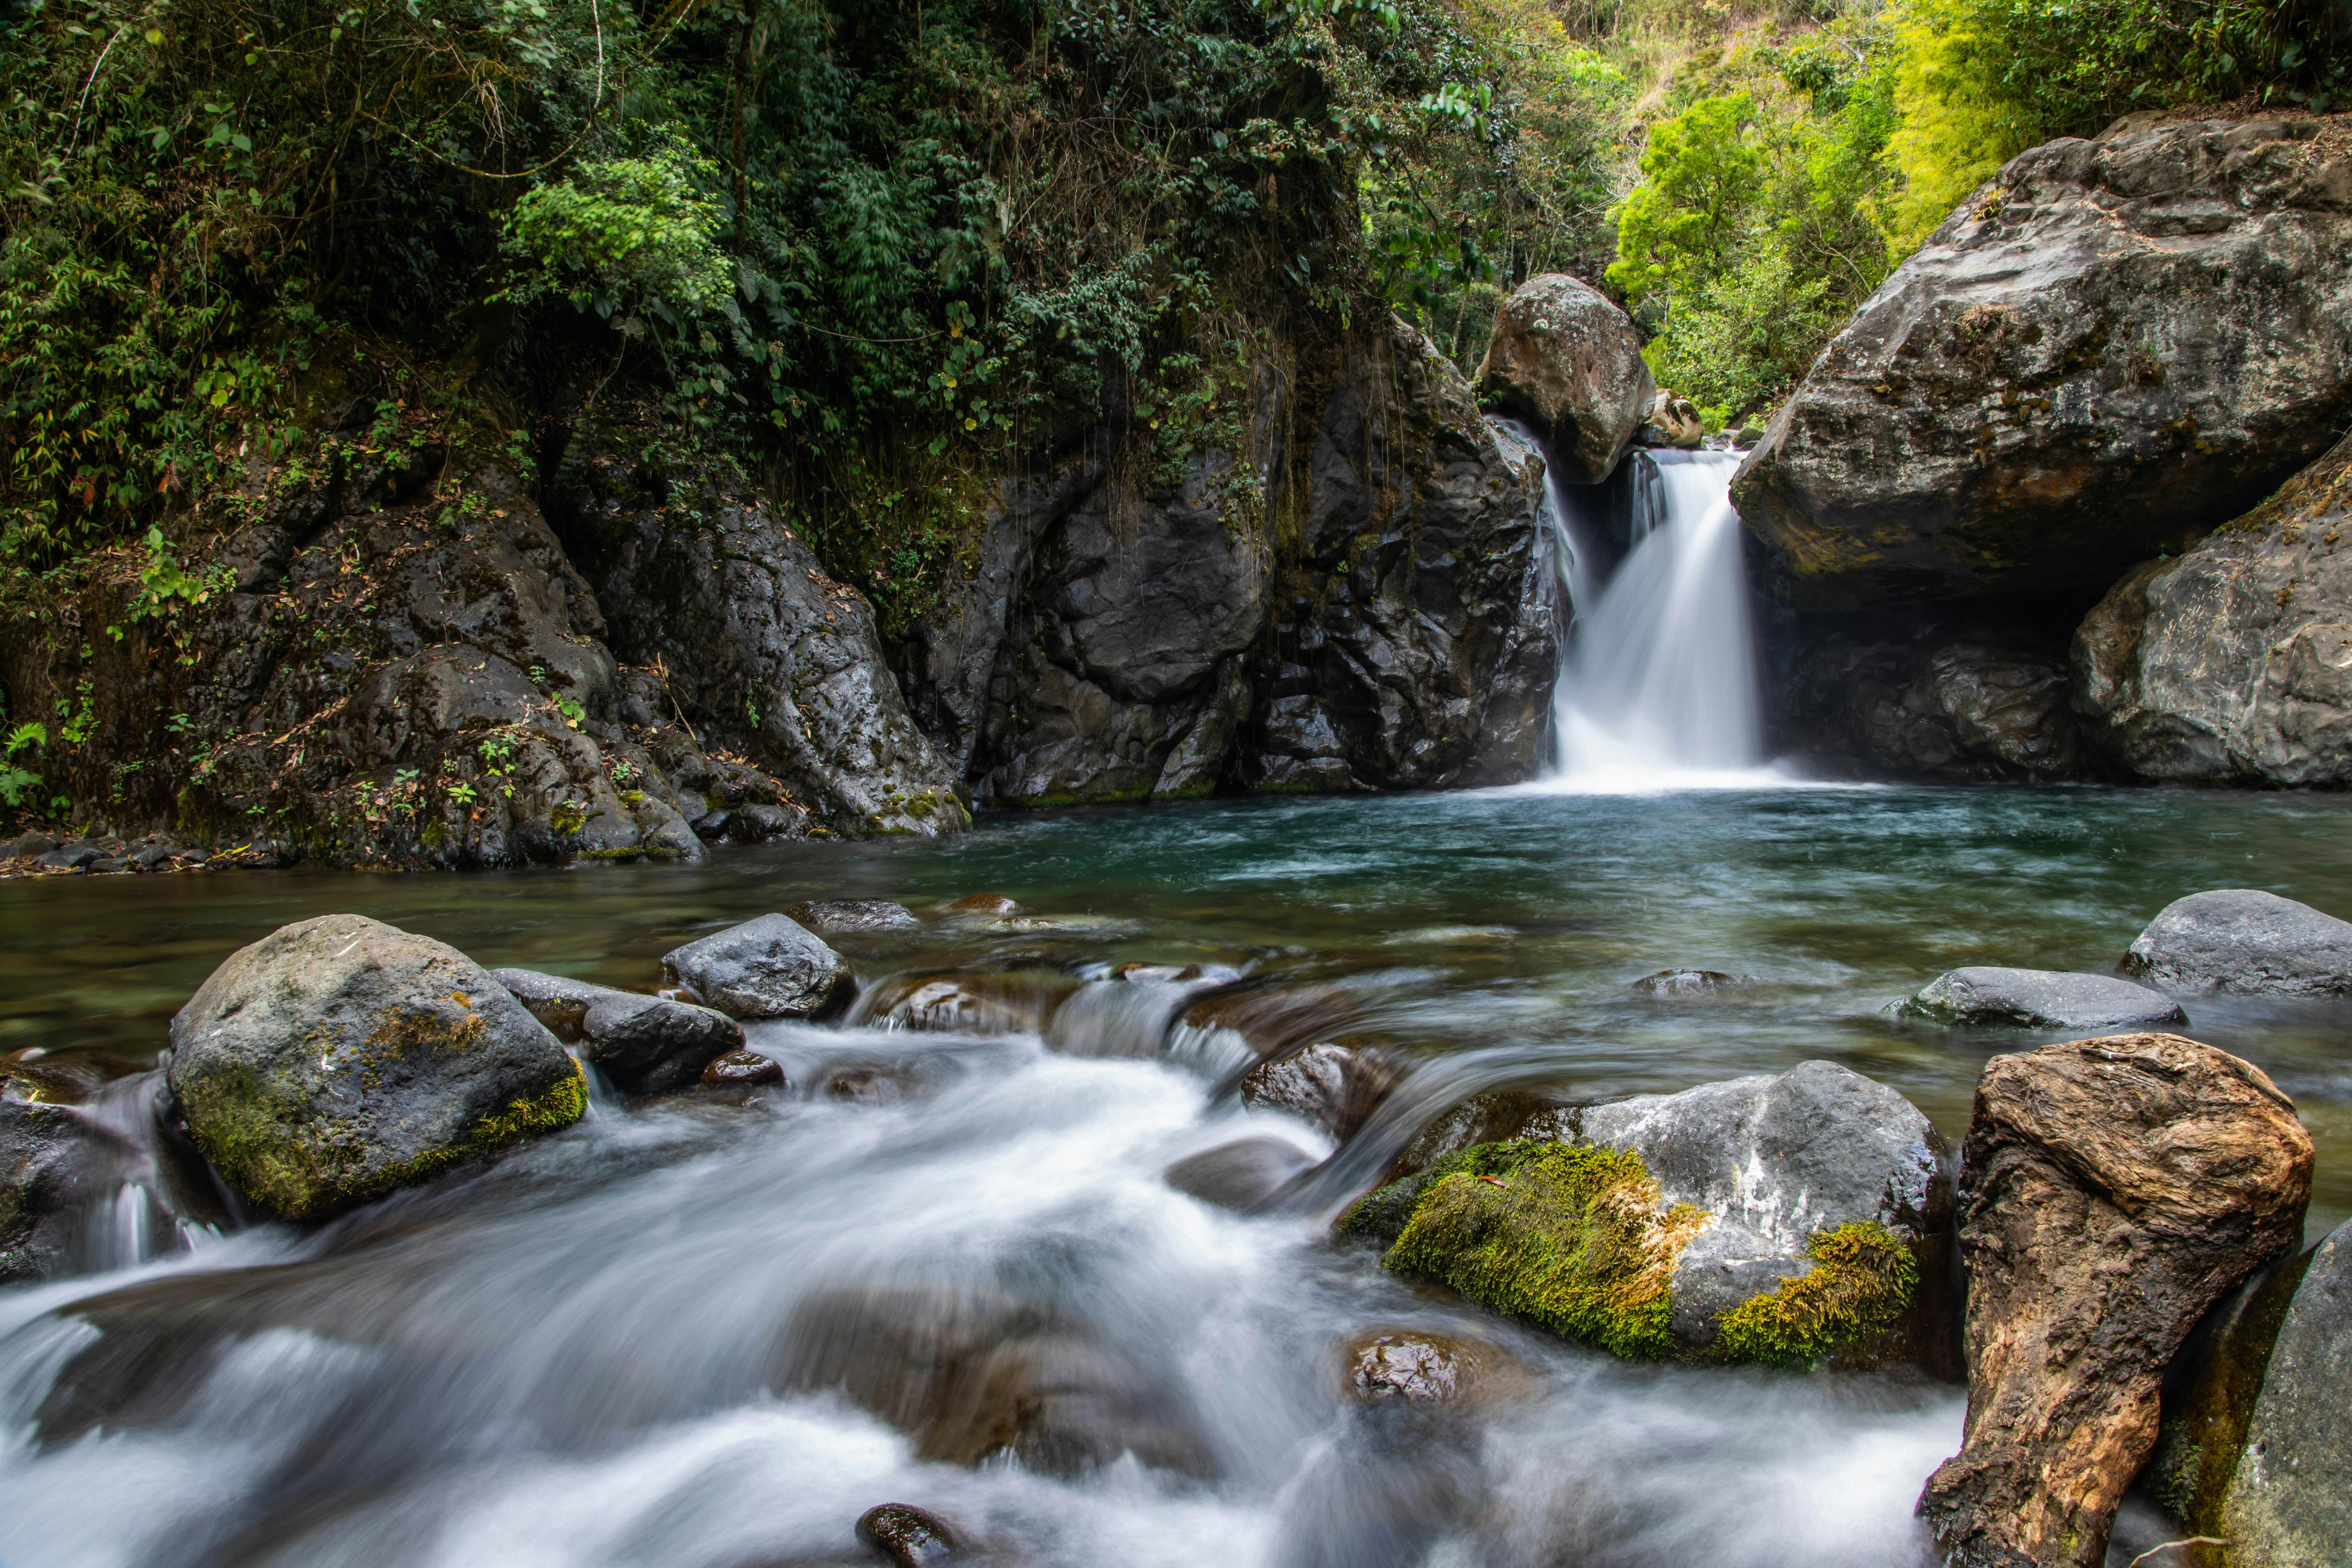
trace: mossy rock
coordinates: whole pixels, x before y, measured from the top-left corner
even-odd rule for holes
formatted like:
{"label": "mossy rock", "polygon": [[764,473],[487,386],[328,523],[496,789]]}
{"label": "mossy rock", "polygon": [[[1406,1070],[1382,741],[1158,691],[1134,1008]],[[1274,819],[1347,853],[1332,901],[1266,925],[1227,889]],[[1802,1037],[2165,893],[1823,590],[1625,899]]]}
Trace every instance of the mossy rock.
{"label": "mossy rock", "polygon": [[569,1127],[586,1109],[583,1070],[524,1006],[469,959],[441,943],[348,913],[291,924],[228,957],[173,1021],[168,1081],[194,1142],[223,1176],[253,1204],[287,1219],[320,1219],[533,1135]]}
{"label": "mossy rock", "polygon": [[1919,1275],[1911,1246],[1890,1227],[1870,1220],[1846,1223],[1809,1236],[1783,1275],[1716,1317],[1706,1345],[1696,1349],[1676,1339],[1674,1307],[1676,1270],[1689,1244],[1720,1221],[1706,1208],[1668,1199],[1637,1152],[1551,1141],[1477,1144],[1365,1196],[1342,1215],[1340,1230],[1386,1243],[1383,1264],[1392,1270],[1434,1279],[1492,1309],[1631,1359],[1683,1358],[1782,1366],[1813,1366],[1840,1358],[1888,1333],[1912,1306]]}

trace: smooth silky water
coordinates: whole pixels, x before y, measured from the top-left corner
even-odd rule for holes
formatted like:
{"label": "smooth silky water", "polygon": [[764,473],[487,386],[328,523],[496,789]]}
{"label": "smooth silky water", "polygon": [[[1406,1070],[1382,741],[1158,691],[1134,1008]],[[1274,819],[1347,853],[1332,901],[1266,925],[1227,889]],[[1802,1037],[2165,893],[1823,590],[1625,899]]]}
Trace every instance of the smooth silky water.
{"label": "smooth silky water", "polygon": [[[1370,1251],[1328,1237],[1344,1170],[1312,1212],[1245,1218],[1200,1205],[1160,1180],[1171,1161],[1253,1130],[1328,1149],[1306,1125],[1240,1109],[1204,1063],[1159,1053],[1167,1013],[1097,1010],[1064,1042],[755,1025],[794,1087],[741,1100],[599,1101],[574,1130],[318,1230],[193,1225],[134,1185],[93,1229],[90,1258],[111,1271],[0,1294],[0,1557],[12,1568],[270,1564],[728,1567],[861,1562],[850,1523],[886,1500],[933,1507],[1021,1563],[1901,1567],[1927,1561],[1909,1510],[1923,1477],[1958,1444],[1960,1392],[1896,1378],[1628,1365],[1511,1327],[1383,1273]],[[1711,790],[1637,795],[1510,793],[1235,802],[992,819],[960,842],[782,846],[718,853],[707,865],[413,877],[290,874],[17,881],[0,886],[4,1043],[129,1068],[152,1063],[171,1013],[226,952],[289,920],[352,909],[452,942],[475,957],[649,988],[669,946],[805,897],[893,896],[918,907],[987,889],[1066,929],[844,943],[866,982],[907,967],[1042,963],[1082,978],[1129,959],[1217,962],[1352,994],[1359,1034],[1389,1040],[1423,1062],[1394,1105],[1509,1082],[1593,1100],[1832,1058],[1897,1087],[1956,1137],[1987,1056],[2049,1037],[1959,1032],[1897,1020],[1886,1006],[1946,967],[1979,963],[2106,970],[2162,903],[2198,889],[2252,885],[2352,913],[2352,801],[2326,796],[1995,787]],[[920,1461],[909,1438],[828,1388],[794,1310],[879,1292],[948,1316],[1014,1299],[1106,1348],[1200,1448],[1190,1476],[1125,1461],[1072,1477]],[[2252,1058],[2294,1096],[2321,1149],[2313,1235],[2352,1213],[2352,1079],[2340,1006],[2189,1000],[2192,1033]],[[1454,1427],[1381,1426],[1340,1396],[1339,1348],[1360,1331],[1406,1324],[1483,1336],[1517,1357],[1527,1382]],[[803,1089],[840,1058],[908,1067],[929,1090],[887,1105],[813,1098]],[[1628,983],[1670,965],[1727,970],[1754,983],[1717,999],[1645,1000]],[[55,1381],[100,1331],[123,1348],[90,1406]],[[126,1118],[152,1079],[114,1083],[97,1111]]]}

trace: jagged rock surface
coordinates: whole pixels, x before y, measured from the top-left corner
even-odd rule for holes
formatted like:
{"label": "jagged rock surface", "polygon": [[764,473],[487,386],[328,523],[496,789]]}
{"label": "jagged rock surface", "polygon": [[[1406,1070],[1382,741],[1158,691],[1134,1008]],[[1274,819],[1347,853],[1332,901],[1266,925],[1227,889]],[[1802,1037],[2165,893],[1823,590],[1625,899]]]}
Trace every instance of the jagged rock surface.
{"label": "jagged rock surface", "polygon": [[2288,1100],[2254,1067],[2178,1035],[2141,1034],[2072,1042],[1992,1059],[1980,1081],[1962,1163],[1960,1244],[1971,1278],[1965,1326],[1970,1393],[1964,1448],[1932,1475],[1918,1504],[1948,1561],[1958,1568],[2094,1568],[2103,1562],[2115,1508],[2157,1442],[2162,1373],[2205,1310],[2297,1238],[2310,1190],[2315,1152]]}
{"label": "jagged rock surface", "polygon": [[2176,557],[2145,563],[2123,574],[2074,636],[2073,703],[2094,743],[2121,768],[2143,779],[2184,783],[2332,786],[2352,783],[2352,546],[2342,540],[2352,524],[2352,437],[2346,437],[2269,499]]}
{"label": "jagged rock surface", "polygon": [[1787,595],[1807,610],[1999,593],[2097,593],[2131,563],[2186,543],[2315,457],[2352,421],[2352,153],[2318,121],[2252,119],[2120,129],[2097,141],[2062,139],[2021,153],[1966,201],[1867,300],[1782,408],[1735,480],[1734,497],[1747,524],[1773,548]]}
{"label": "jagged rock surface", "polygon": [[2083,777],[2089,766],[2069,701],[2068,671],[2063,654],[2014,634],[1944,625],[1929,618],[1905,627],[1817,627],[1796,652],[1785,690],[1780,727],[1787,741],[1824,760],[1842,760],[1863,772],[1927,779],[2044,782]]}
{"label": "jagged rock surface", "polygon": [[1658,390],[1641,352],[1640,336],[1623,310],[1581,280],[1565,274],[1545,274],[1528,279],[1503,305],[1475,380],[1478,397],[1488,405],[1524,421],[1533,429],[1567,482],[1591,485],[1607,478],[1659,399]]}

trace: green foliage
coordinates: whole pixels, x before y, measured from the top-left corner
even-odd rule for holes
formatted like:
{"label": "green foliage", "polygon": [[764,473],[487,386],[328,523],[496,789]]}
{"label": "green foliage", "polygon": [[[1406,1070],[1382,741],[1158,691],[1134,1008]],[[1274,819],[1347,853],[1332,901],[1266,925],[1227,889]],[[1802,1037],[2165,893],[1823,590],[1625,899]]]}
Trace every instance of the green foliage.
{"label": "green foliage", "polygon": [[716,240],[724,220],[721,204],[706,194],[718,179],[718,167],[670,141],[647,157],[586,162],[571,177],[529,191],[503,217],[508,246],[537,268],[501,297],[522,303],[553,293],[609,320],[618,316],[623,331],[643,330],[635,320],[650,313],[677,332],[698,315],[719,307],[730,291],[734,267]]}
{"label": "green foliage", "polygon": [[11,810],[19,809],[43,784],[41,776],[26,769],[16,761],[20,753],[45,748],[48,741],[46,727],[37,721],[16,724],[6,739],[5,750],[0,750],[0,803]]}
{"label": "green foliage", "polygon": [[1384,1262],[1390,1268],[1434,1278],[1475,1301],[1628,1357],[1656,1358],[1670,1354],[1670,1279],[1680,1248],[1707,1222],[1704,1212],[1687,1205],[1666,1206],[1638,1155],[1586,1146],[1520,1142],[1480,1145],[1459,1154],[1423,1189]]}
{"label": "green foliage", "polygon": [[1810,1236],[1804,1251],[1812,1267],[1771,1292],[1753,1298],[1718,1315],[1714,1356],[1722,1361],[1790,1367],[1811,1367],[1893,1327],[1910,1305],[1917,1284],[1917,1265],[1909,1248],[1885,1226],[1858,1221]]}

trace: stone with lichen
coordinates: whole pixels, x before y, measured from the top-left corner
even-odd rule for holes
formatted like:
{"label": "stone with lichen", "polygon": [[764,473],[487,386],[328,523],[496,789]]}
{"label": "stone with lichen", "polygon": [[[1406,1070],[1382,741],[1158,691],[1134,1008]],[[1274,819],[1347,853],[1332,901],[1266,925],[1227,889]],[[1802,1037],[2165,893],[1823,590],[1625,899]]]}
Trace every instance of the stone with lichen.
{"label": "stone with lichen", "polygon": [[341,913],[289,925],[229,956],[173,1019],[167,1079],[194,1141],[222,1176],[255,1205],[288,1219],[320,1219],[532,1135],[569,1126],[586,1108],[583,1071],[547,1030],[488,973],[453,948],[361,916]]}

